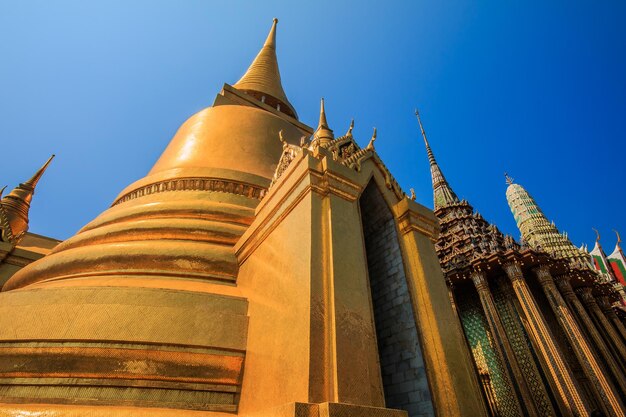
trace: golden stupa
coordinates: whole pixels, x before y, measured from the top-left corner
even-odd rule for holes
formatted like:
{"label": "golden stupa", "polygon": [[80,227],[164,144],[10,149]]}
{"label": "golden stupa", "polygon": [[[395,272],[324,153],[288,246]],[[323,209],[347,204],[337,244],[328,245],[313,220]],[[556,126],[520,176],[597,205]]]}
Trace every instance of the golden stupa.
{"label": "golden stupa", "polygon": [[6,282],[0,295],[0,415],[19,416],[356,416],[480,416],[486,413],[458,321],[453,312],[434,248],[439,226],[432,212],[406,196],[375,152],[373,135],[367,148],[359,148],[350,131],[336,139],[327,122],[323,104],[317,131],[300,122],[282,87],[276,57],[276,19],[264,45],[243,77],[233,86],[225,84],[212,105],[192,116],[183,124],[147,176],[125,188],[106,211],[39,260],[20,269]]}

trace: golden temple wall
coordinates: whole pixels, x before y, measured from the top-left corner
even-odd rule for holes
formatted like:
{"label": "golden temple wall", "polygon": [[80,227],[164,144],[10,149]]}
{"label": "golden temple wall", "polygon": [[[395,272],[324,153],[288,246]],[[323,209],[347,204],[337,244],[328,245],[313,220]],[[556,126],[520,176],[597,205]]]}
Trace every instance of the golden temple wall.
{"label": "golden temple wall", "polygon": [[[395,266],[406,270],[405,283],[410,297],[402,299],[420,330],[411,342],[425,346],[423,363],[416,357],[407,360],[419,365],[402,376],[414,388],[411,398],[419,397],[421,404],[410,415],[433,415],[426,405],[431,393],[438,416],[477,416],[485,413],[464,347],[461,332],[452,310],[430,236],[436,232],[436,224],[432,213],[405,198],[404,203],[386,185],[385,173],[371,160],[365,161],[359,172],[343,166],[320,154],[316,158],[305,152],[295,159],[257,207],[255,220],[235,248],[240,264],[237,285],[249,302],[249,335],[239,414],[274,415],[287,403],[338,403],[390,408],[393,403],[385,403],[362,227],[359,198],[368,183],[380,190],[386,204],[393,204],[393,210],[389,208],[399,245],[394,250]],[[458,395],[463,390],[474,393],[469,396]],[[407,361],[400,356],[398,369]],[[416,377],[409,382],[408,374]]]}

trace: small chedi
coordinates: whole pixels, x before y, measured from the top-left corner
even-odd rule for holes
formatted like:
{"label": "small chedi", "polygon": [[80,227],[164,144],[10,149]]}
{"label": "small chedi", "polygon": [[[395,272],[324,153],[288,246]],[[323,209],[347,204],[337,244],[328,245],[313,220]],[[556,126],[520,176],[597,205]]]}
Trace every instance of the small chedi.
{"label": "small chedi", "polygon": [[549,222],[530,195],[509,177],[506,196],[523,238],[521,245],[510,236],[504,236],[495,225],[488,223],[467,201],[459,199],[446,180],[431,150],[418,113],[418,118],[431,168],[435,213],[442,225],[436,248],[456,313],[460,319],[481,385],[483,397],[492,416],[587,416],[592,415],[623,416],[626,393],[626,330],[612,306],[621,299],[612,282],[606,280],[592,268],[589,257],[577,248]]}
{"label": "small chedi", "polygon": [[0,285],[21,268],[49,253],[60,241],[28,232],[29,226],[28,214],[37,184],[55,156],[53,154],[48,160],[31,178],[14,189],[8,194],[3,196],[6,186],[0,190]]}
{"label": "small chedi", "polygon": [[[5,416],[347,416],[485,416],[489,414],[435,251],[439,228],[435,214],[406,196],[375,151],[376,131],[365,148],[358,145],[351,128],[339,138],[328,125],[323,101],[316,130],[302,123],[282,87],[276,54],[276,19],[262,48],[239,82],[223,86],[212,105],[187,119],[148,174],[123,190],[108,209],[63,243],[26,233],[29,204],[40,173],[2,200],[0,323],[0,415]],[[517,397],[508,391],[507,401],[515,402]]]}

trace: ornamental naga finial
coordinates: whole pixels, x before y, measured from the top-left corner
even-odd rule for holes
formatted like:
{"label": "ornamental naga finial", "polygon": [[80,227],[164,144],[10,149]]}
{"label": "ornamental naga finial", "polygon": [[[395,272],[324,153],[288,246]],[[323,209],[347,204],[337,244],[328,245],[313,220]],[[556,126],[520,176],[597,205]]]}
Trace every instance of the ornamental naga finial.
{"label": "ornamental naga finial", "polygon": [[617,239],[617,244],[619,245],[621,243],[621,239],[620,235],[617,230],[613,229],[612,230],[616,233]]}
{"label": "ornamental naga finial", "polygon": [[374,127],[373,132],[373,134],[368,144],[366,149],[374,150],[374,143],[377,137],[377,129],[378,128]]}
{"label": "ornamental naga finial", "polygon": [[599,242],[600,240],[600,234],[598,230],[594,228],[591,229],[594,230],[596,234],[596,242]]}

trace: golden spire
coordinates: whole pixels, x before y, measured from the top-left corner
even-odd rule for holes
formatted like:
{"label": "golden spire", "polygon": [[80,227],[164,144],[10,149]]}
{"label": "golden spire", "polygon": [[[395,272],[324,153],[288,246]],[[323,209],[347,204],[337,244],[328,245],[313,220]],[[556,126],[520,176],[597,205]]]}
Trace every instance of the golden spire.
{"label": "golden spire", "polygon": [[[12,235],[12,243],[16,243],[28,229],[28,215],[31,201],[35,191],[35,187],[55,155],[52,155],[47,161],[31,178],[14,189],[0,201],[2,208],[3,214],[6,218],[10,231],[9,235]],[[3,230],[6,235],[9,231]],[[7,227],[3,225],[3,229]]]}
{"label": "golden spire", "polygon": [[421,120],[418,110],[416,108],[415,112],[426,148],[427,153],[431,169],[432,184],[433,188],[434,206],[435,210],[460,202],[458,198],[448,183],[436,161],[433,153],[431,149],[424,129]]}
{"label": "golden spire", "polygon": [[504,173],[505,179],[507,184],[510,185],[514,183],[514,179],[513,178],[509,176],[507,172]]}
{"label": "golden spire", "polygon": [[262,48],[255,58],[246,72],[234,86],[236,88],[250,93],[263,102],[293,117],[298,118],[295,110],[287,98],[282,86],[276,53],[276,27],[278,19],[274,18],[272,26],[267,38]]}
{"label": "golden spire", "polygon": [[326,145],[334,139],[333,131],[329,127],[327,122],[324,103],[324,99],[322,97],[320,107],[320,114],[318,126],[314,134],[314,139],[317,139],[320,143],[321,147],[322,146]]}

